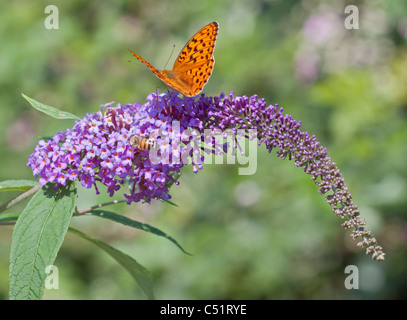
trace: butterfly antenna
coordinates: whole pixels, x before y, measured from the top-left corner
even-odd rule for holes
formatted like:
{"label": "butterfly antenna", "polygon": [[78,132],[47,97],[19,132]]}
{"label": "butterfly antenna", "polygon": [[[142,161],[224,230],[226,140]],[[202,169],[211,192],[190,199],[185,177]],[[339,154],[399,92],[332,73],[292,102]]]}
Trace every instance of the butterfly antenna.
{"label": "butterfly antenna", "polygon": [[175,48],[175,44],[173,44],[173,47],[170,55],[165,65],[164,69],[166,69],[166,67],[168,64],[168,63],[172,56]]}

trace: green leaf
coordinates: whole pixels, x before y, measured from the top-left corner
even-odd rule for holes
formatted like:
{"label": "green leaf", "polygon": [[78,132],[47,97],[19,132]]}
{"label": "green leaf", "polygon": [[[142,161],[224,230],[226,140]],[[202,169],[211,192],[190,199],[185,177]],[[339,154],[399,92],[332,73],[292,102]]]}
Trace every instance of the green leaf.
{"label": "green leaf", "polygon": [[21,95],[36,109],[48,115],[58,119],[69,119],[80,120],[81,118],[77,116],[67,112],[62,111],[54,107],[49,106],[41,103],[23,94]]}
{"label": "green leaf", "polygon": [[112,212],[101,210],[93,210],[86,213],[96,216],[107,219],[135,228],[152,233],[156,235],[161,236],[166,238],[172,242],[185,253],[188,254],[175,239],[171,237],[162,231],[158,229],[147,224],[142,223],[131,219],[126,217]]}
{"label": "green leaf", "polygon": [[0,223],[5,221],[9,222],[7,221],[16,221],[18,218],[20,214],[21,213],[4,213],[0,215]]}
{"label": "green leaf", "polygon": [[26,300],[27,299],[41,299],[43,294],[46,275],[45,270],[47,266],[52,265],[63,242],[76,202],[76,190],[73,182],[64,188],[59,188],[55,190],[52,186],[46,185],[34,195],[19,217],[13,231],[10,258],[10,288],[9,295],[10,299]]}
{"label": "green leaf", "polygon": [[38,181],[28,180],[7,180],[5,181],[1,181],[0,184],[0,192],[3,191],[26,191],[39,184]]}
{"label": "green leaf", "polygon": [[99,240],[93,238],[71,227],[70,226],[69,231],[85,239],[90,241],[102,249],[107,253],[126,269],[132,276],[139,285],[143,291],[149,299],[154,299],[153,284],[152,278],[148,270],[137,262],[137,261],[128,255],[122,252]]}
{"label": "green leaf", "polygon": [[179,207],[177,204],[169,200],[167,200],[159,199],[163,202],[165,202],[173,206],[178,207]]}

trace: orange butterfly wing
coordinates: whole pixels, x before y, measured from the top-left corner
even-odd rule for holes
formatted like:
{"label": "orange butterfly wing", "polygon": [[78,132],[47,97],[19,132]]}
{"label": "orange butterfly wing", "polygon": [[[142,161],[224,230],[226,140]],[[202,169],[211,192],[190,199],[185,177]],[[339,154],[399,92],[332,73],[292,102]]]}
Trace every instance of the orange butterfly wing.
{"label": "orange butterfly wing", "polygon": [[212,73],[214,62],[215,62],[213,54],[219,26],[217,22],[212,22],[197,32],[187,43],[181,51],[174,64],[172,70],[164,70],[160,71],[154,67],[148,62],[130,50],[129,51],[139,60],[143,63],[158,77],[173,89],[189,97],[194,96],[200,93],[207,82]]}

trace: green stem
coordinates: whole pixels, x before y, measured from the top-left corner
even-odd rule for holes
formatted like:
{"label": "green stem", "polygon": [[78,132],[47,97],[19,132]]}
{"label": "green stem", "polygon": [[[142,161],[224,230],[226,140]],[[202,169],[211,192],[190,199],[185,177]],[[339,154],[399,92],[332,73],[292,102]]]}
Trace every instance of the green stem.
{"label": "green stem", "polygon": [[123,200],[115,200],[99,204],[96,205],[83,210],[77,210],[76,213],[74,213],[75,216],[82,215],[86,213],[95,209],[101,208],[102,207],[119,203],[126,202],[128,201],[125,199],[121,199]]}
{"label": "green stem", "polygon": [[15,198],[0,205],[0,214],[4,211],[8,209],[24,199],[30,196],[35,193],[40,189],[43,187],[40,185],[36,186],[35,186],[25,192],[21,194]]}

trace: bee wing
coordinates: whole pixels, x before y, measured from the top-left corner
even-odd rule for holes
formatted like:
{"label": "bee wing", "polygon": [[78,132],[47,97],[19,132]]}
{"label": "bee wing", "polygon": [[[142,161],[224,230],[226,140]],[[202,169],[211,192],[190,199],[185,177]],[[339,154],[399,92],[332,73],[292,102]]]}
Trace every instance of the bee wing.
{"label": "bee wing", "polygon": [[149,139],[151,139],[155,140],[160,136],[159,131],[157,128],[156,130],[155,130],[149,135]]}

